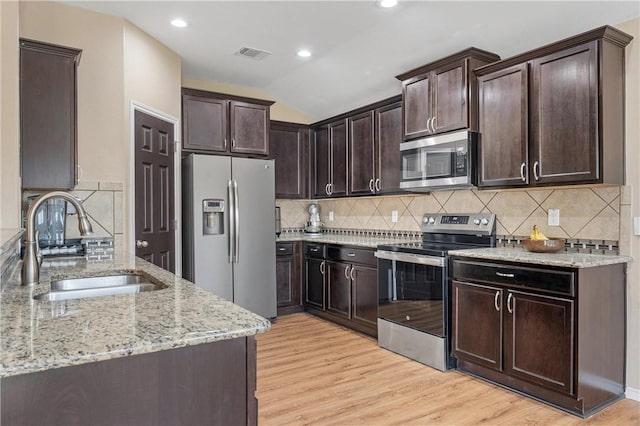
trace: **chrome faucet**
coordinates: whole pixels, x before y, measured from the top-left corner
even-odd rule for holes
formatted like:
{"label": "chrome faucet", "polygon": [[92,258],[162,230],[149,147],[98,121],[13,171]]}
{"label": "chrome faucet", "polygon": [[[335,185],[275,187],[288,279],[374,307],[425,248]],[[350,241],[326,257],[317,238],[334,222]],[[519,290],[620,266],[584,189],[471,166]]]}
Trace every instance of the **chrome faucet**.
{"label": "chrome faucet", "polygon": [[26,230],[25,249],[22,267],[22,285],[32,285],[39,282],[39,265],[38,255],[39,245],[36,230],[35,219],[38,208],[47,200],[53,198],[61,198],[70,203],[74,206],[77,212],[79,224],[79,230],[82,236],[94,233],[92,227],[88,219],[81,203],[68,192],[58,191],[53,191],[42,195],[35,199],[28,209],[26,216]]}

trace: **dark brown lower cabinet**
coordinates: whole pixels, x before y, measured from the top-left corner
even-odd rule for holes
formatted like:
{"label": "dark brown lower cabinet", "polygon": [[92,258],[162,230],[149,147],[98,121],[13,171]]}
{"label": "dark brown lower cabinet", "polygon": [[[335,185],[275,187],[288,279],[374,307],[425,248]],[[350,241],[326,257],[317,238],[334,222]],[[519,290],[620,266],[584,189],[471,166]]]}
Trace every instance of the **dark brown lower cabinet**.
{"label": "dark brown lower cabinet", "polygon": [[0,421],[4,425],[24,424],[43,425],[137,425],[257,425],[257,401],[254,395],[256,387],[256,346],[254,336],[241,338],[72,366],[2,378],[0,382],[0,391],[2,408]]}
{"label": "dark brown lower cabinet", "polygon": [[[377,336],[378,296],[377,271],[377,262],[373,254],[374,250],[369,249],[344,246],[331,244],[325,247],[326,260],[306,258],[306,284],[305,307],[308,312],[355,330],[373,336]],[[320,297],[320,282],[322,282],[325,293]],[[321,299],[327,302],[323,304],[317,303]]]}
{"label": "dark brown lower cabinet", "polygon": [[624,397],[625,327],[625,264],[619,264],[585,268],[565,268],[463,259],[454,259],[452,271],[452,352],[457,359],[459,369],[542,400],[561,409],[586,417]]}
{"label": "dark brown lower cabinet", "polygon": [[301,242],[297,241],[295,242],[278,242],[276,245],[276,272],[277,294],[277,316],[302,311],[301,288]]}

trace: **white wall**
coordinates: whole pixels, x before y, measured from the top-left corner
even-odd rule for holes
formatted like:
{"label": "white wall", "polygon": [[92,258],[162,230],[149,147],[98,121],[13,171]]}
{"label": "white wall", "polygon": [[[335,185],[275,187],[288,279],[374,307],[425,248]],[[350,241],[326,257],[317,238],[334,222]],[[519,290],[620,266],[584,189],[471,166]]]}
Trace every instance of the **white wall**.
{"label": "white wall", "polygon": [[640,27],[640,17],[616,26],[617,28],[635,37],[626,48],[625,54],[626,66],[625,124],[626,150],[626,186],[623,191],[624,195],[621,208],[621,239],[629,249],[629,254],[636,259],[628,265],[627,288],[627,385],[630,389],[628,396],[640,399],[640,236],[633,235],[632,216],[640,216],[640,169],[639,165],[640,153]]}
{"label": "white wall", "polygon": [[19,67],[18,22],[19,10],[17,2],[7,1],[0,1],[0,74],[0,214],[0,228],[20,228],[20,187],[19,166],[20,162],[19,149],[19,100],[18,96],[19,82]]}

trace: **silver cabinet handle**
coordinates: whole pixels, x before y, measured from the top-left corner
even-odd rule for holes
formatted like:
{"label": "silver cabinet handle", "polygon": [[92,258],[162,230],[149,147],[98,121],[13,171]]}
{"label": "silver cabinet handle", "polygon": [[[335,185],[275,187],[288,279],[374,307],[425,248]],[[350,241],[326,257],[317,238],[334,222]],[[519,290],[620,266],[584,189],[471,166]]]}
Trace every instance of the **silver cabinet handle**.
{"label": "silver cabinet handle", "polygon": [[329,190],[329,185],[331,184],[327,183],[325,186],[325,193],[328,195],[330,195]]}
{"label": "silver cabinet handle", "polygon": [[352,266],[351,269],[350,274],[349,274],[352,281],[355,281],[356,277],[355,276],[355,267]]}
{"label": "silver cabinet handle", "polygon": [[514,278],[515,276],[515,274],[511,273],[506,273],[496,272],[496,275],[502,277],[510,278]]}
{"label": "silver cabinet handle", "polygon": [[225,151],[227,149],[228,141],[226,137],[224,139],[224,147]]}
{"label": "silver cabinet handle", "polygon": [[232,138],[232,148],[235,148],[236,144],[235,138]]}
{"label": "silver cabinet handle", "polygon": [[347,280],[350,279],[349,275],[349,271],[350,265],[349,265],[345,267],[345,269],[344,273],[345,277]]}
{"label": "silver cabinet handle", "polygon": [[500,291],[496,291],[496,293],[494,299],[494,306],[496,310],[496,311],[500,311],[500,306],[498,302],[499,294],[500,296]]}
{"label": "silver cabinet handle", "polygon": [[539,162],[537,161],[535,161],[533,167],[533,171],[535,180],[538,181],[539,179]]}
{"label": "silver cabinet handle", "polygon": [[278,248],[279,251],[283,251],[287,250],[283,247]]}
{"label": "silver cabinet handle", "polygon": [[332,195],[333,193],[333,184],[331,183],[328,184],[329,190],[328,195]]}
{"label": "silver cabinet handle", "polygon": [[433,120],[433,117],[430,117],[427,122],[426,126],[427,128],[427,132],[430,133],[432,132],[431,129],[430,125],[432,120]]}
{"label": "silver cabinet handle", "polygon": [[374,179],[372,177],[369,182],[369,186],[370,192],[375,193],[374,183]]}
{"label": "silver cabinet handle", "polygon": [[149,245],[148,241],[144,240],[137,240],[136,243],[136,247],[139,248],[147,248]]}
{"label": "silver cabinet handle", "polygon": [[356,254],[351,252],[346,254],[348,255],[346,256],[351,257],[355,257],[356,255]]}
{"label": "silver cabinet handle", "polygon": [[512,293],[509,293],[507,301],[507,308],[509,313],[513,313],[513,308],[511,303],[514,302],[515,302],[515,298]]}
{"label": "silver cabinet handle", "polygon": [[322,261],[320,265],[320,271],[323,276],[325,273],[325,261]]}
{"label": "silver cabinet handle", "polygon": [[435,133],[436,133],[437,129],[436,131],[436,118],[435,115],[432,119],[431,124],[432,132]]}
{"label": "silver cabinet handle", "polygon": [[380,192],[381,190],[381,181],[378,177],[375,181],[375,188],[376,192]]}
{"label": "silver cabinet handle", "polygon": [[314,252],[318,252],[320,250],[317,248],[310,248],[310,251]]}
{"label": "silver cabinet handle", "polygon": [[525,172],[526,168],[526,164],[527,163],[523,162],[520,167],[520,176],[522,181],[525,182],[526,182]]}

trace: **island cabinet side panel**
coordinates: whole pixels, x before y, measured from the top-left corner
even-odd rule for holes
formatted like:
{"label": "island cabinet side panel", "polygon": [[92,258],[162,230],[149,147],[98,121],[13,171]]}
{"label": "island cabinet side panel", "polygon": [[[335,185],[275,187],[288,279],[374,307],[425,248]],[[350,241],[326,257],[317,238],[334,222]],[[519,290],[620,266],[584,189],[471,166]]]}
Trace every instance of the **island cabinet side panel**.
{"label": "island cabinet side panel", "polygon": [[[28,424],[67,425],[107,424],[112,425],[239,425],[255,424],[255,378],[247,377],[256,373],[249,358],[255,357],[255,345],[248,342],[249,338],[242,337],[235,339],[66,367],[4,378],[0,382],[2,425]],[[253,385],[254,389],[247,389],[247,385]]]}
{"label": "island cabinet side panel", "polygon": [[625,294],[626,272],[626,263],[604,266],[579,270],[578,301],[578,359],[577,365],[578,393],[583,399],[585,412],[595,412],[602,405],[624,397],[625,373],[625,334],[626,298]]}

